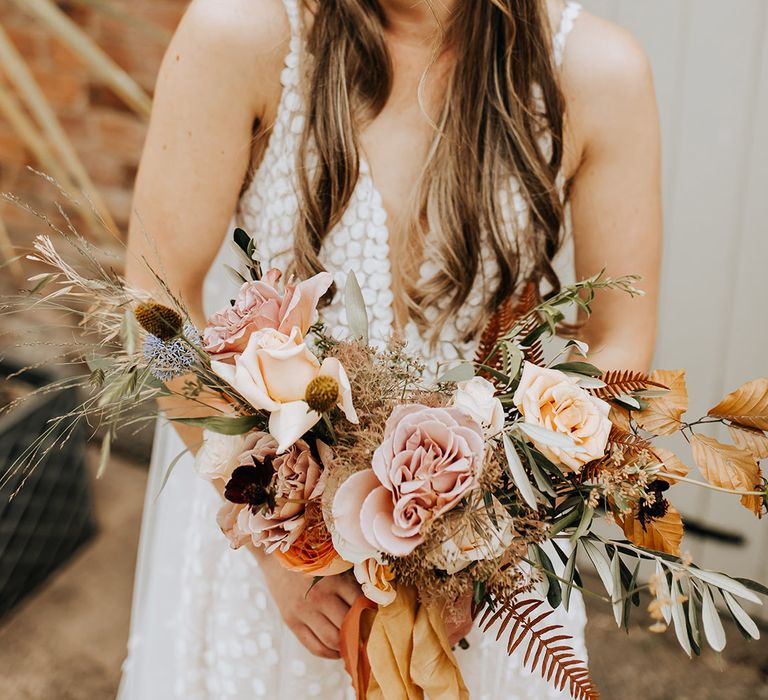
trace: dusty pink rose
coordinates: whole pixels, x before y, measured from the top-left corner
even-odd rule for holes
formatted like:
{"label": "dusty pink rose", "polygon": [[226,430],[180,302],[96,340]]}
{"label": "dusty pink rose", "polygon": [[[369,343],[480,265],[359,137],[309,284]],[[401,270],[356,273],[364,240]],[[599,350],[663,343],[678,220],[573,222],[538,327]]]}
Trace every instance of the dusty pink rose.
{"label": "dusty pink rose", "polygon": [[288,282],[281,292],[279,284],[281,273],[278,269],[270,269],[260,281],[247,282],[242,285],[233,304],[213,314],[208,320],[204,333],[205,348],[211,355],[222,355],[242,352],[254,331],[270,329],[289,335],[294,327],[298,328],[301,335],[305,335],[312,322],[318,301],[331,285],[333,277],[325,271],[295,285]]}
{"label": "dusty pink rose", "polygon": [[525,362],[519,385],[513,397],[513,402],[523,416],[525,423],[535,425],[571,438],[574,444],[573,450],[548,444],[541,440],[532,440],[541,453],[551,461],[578,472],[583,465],[604,455],[612,423],[608,417],[610,407],[606,402],[593,396],[577,385],[578,379],[557,370],[549,369]]}
{"label": "dusty pink rose", "polygon": [[371,549],[397,556],[408,555],[423,539],[422,529],[426,523],[454,507],[477,483],[483,465],[484,449],[483,428],[477,421],[458,408],[432,408],[414,404],[395,407],[386,424],[384,440],[374,453],[371,469],[354,474],[341,485],[334,498],[333,507],[334,524],[339,534],[352,549],[363,552]]}
{"label": "dusty pink rose", "polygon": [[[285,452],[277,455],[277,442],[270,434],[255,431],[246,437],[245,448],[239,459],[241,466],[270,463],[275,472],[273,481],[276,506],[274,510],[264,507],[257,512],[248,505],[226,503],[218,513],[218,522],[233,547],[237,548],[249,540],[256,546],[263,546],[269,553],[278,548],[282,551],[288,550],[304,530],[306,502],[321,497],[325,484],[321,462],[313,455],[308,444],[301,439]],[[330,448],[318,441],[318,451],[322,454]]]}

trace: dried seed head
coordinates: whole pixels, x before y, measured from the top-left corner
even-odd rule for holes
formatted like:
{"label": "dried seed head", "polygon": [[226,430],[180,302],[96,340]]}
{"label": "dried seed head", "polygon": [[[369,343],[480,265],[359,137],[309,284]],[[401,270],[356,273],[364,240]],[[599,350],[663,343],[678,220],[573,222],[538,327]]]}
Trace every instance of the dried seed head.
{"label": "dried seed head", "polygon": [[321,375],[314,378],[308,385],[305,394],[305,399],[310,408],[319,413],[323,413],[330,410],[338,402],[339,396],[339,385],[336,379],[330,376]]}
{"label": "dried seed head", "polygon": [[149,333],[164,341],[170,340],[179,335],[182,330],[183,320],[180,314],[173,309],[153,301],[138,304],[134,312],[137,322]]}

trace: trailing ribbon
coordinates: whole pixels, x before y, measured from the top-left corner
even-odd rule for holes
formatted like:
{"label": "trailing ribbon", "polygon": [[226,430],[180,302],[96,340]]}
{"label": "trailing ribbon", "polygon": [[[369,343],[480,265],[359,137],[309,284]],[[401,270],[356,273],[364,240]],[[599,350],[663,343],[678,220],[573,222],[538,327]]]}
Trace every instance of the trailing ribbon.
{"label": "trailing ribbon", "polygon": [[346,615],[340,630],[340,651],[346,670],[351,677],[357,700],[364,700],[367,696],[371,670],[366,651],[366,646],[372,623],[376,615],[377,605],[371,601],[364,595],[360,595]]}
{"label": "trailing ribbon", "polygon": [[341,649],[346,669],[350,674],[356,693],[357,700],[423,700],[425,694],[432,700],[468,700],[469,695],[456,660],[449,644],[440,610],[436,606],[426,607],[420,604],[415,590],[411,588],[400,588],[395,601],[389,606],[381,607],[375,612],[367,634],[365,628],[371,615],[364,615],[365,611],[374,606],[359,599],[349,612],[342,626]]}

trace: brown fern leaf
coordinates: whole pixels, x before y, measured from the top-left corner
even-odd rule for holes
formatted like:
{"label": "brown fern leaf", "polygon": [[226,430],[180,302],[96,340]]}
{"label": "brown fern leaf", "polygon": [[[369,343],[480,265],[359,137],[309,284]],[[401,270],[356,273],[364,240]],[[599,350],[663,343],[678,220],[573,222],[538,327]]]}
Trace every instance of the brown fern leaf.
{"label": "brown fern leaf", "polygon": [[537,365],[544,365],[544,351],[541,342],[537,340],[529,347],[522,348],[525,359],[531,363]]}
{"label": "brown fern leaf", "polygon": [[498,623],[496,634],[497,641],[507,633],[507,650],[510,655],[519,648],[524,650],[523,665],[533,672],[537,671],[548,682],[552,683],[561,692],[567,688],[574,700],[597,700],[599,692],[591,680],[585,663],[577,658],[569,642],[573,638],[565,632],[560,624],[545,624],[554,611],[550,609],[540,610],[545,601],[539,599],[518,599],[511,598],[503,602],[496,601],[495,609],[487,607],[479,623],[485,633]]}
{"label": "brown fern leaf", "polygon": [[[516,302],[513,297],[508,297],[498,308],[488,321],[481,335],[480,341],[475,356],[475,362],[479,364],[487,364],[495,369],[501,369],[501,357],[497,353],[490,357],[494,350],[499,339],[510,330],[515,323],[531,311],[537,305],[537,289],[533,281],[528,281]],[[531,318],[531,323],[526,325],[535,325],[535,320]]]}
{"label": "brown fern leaf", "polygon": [[652,448],[651,442],[643,437],[627,431],[614,425],[612,425],[608,440],[608,446],[615,445],[622,447],[626,450],[633,452],[641,452]]}
{"label": "brown fern leaf", "polygon": [[648,374],[642,372],[629,370],[611,370],[603,373],[600,378],[604,382],[606,386],[590,390],[594,395],[600,398],[616,398],[624,394],[647,389],[651,387],[655,387],[663,389],[669,389],[664,385],[652,380]]}
{"label": "brown fern leaf", "polygon": [[478,347],[475,356],[475,362],[479,364],[487,364],[497,369],[501,359],[497,353],[492,358],[491,356],[495,349],[498,341],[505,331],[502,325],[513,312],[513,299],[510,297],[497,309],[488,321],[482,333]]}

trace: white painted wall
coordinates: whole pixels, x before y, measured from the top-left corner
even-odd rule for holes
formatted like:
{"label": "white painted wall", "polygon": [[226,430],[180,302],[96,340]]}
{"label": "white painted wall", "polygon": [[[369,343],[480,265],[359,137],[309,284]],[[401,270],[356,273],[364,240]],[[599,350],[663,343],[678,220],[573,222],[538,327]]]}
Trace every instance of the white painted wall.
{"label": "white painted wall", "polygon": [[[653,64],[663,127],[665,239],[660,329],[655,366],[663,368],[687,367],[691,392],[691,415],[702,415],[726,393],[748,379],[768,375],[768,317],[766,313],[768,257],[768,0],[583,0],[584,8],[630,29],[645,47]],[[702,565],[717,564],[730,572],[768,582],[768,522],[756,520],[732,498],[700,492],[680,500],[680,485],[671,494],[684,513],[745,536],[744,547],[725,546],[688,538],[685,545]],[[680,454],[691,463],[684,442]]]}

